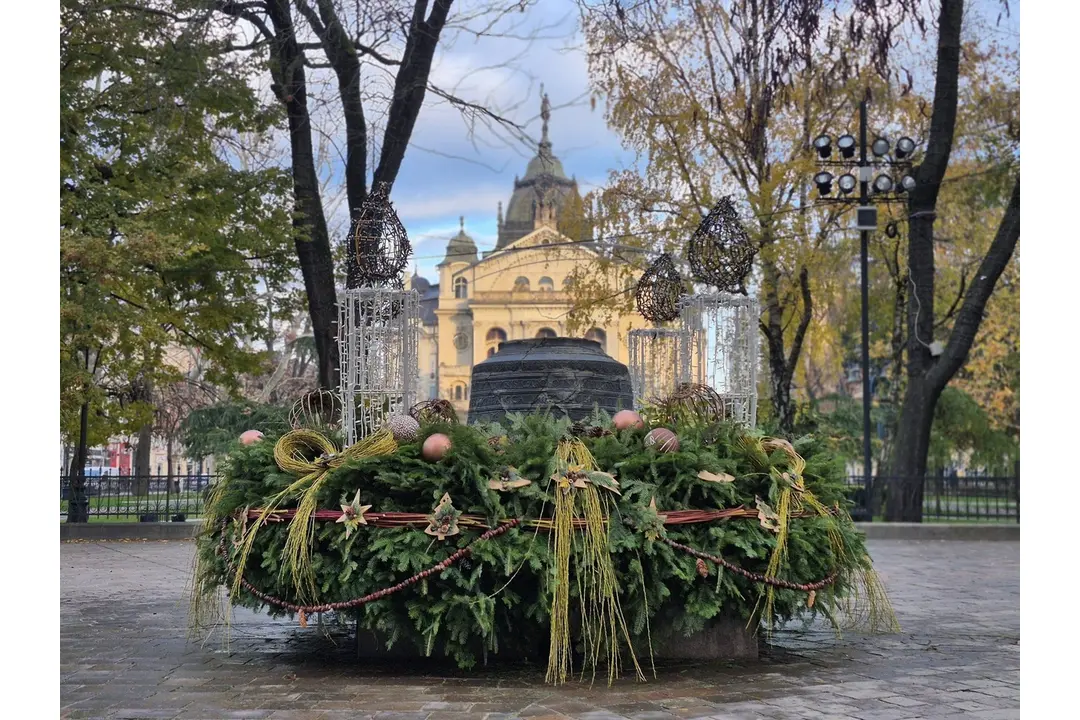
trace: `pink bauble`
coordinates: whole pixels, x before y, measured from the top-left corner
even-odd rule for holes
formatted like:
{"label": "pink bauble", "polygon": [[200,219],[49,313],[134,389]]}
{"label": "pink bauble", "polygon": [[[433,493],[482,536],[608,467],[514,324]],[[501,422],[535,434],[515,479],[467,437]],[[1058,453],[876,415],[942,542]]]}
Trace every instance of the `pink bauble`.
{"label": "pink bauble", "polygon": [[250,445],[263,439],[263,433],[257,430],[249,430],[242,433],[240,437],[240,442],[245,445]]}
{"label": "pink bauble", "polygon": [[451,440],[446,434],[436,433],[429,436],[424,442],[422,448],[422,455],[424,459],[430,462],[435,462],[441,460],[448,453],[452,446]]}
{"label": "pink bauble", "polygon": [[645,443],[646,447],[654,447],[659,453],[677,452],[680,446],[678,438],[674,432],[666,428],[657,428],[650,431],[645,438]]}
{"label": "pink bauble", "polygon": [[636,412],[632,410],[622,410],[613,415],[613,422],[617,430],[624,430],[632,428],[640,428],[644,427],[644,423],[640,415]]}

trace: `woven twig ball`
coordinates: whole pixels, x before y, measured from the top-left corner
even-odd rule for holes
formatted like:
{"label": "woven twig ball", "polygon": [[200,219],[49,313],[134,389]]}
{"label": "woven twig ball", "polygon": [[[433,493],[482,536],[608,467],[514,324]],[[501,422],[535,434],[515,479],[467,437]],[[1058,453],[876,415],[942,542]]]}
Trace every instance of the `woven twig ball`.
{"label": "woven twig ball", "polygon": [[347,269],[346,288],[353,289],[363,287],[402,286],[401,276],[411,254],[411,246],[406,232],[389,199],[389,184],[380,182],[368,195],[352,222],[347,239]]}
{"label": "woven twig ball", "polygon": [[728,196],[720,199],[704,219],[691,238],[688,247],[687,258],[694,276],[697,280],[714,286],[722,292],[740,293],[745,290],[744,281],[751,271],[753,259],[757,250],[738,218],[734,205]]}
{"label": "woven twig ball", "polygon": [[440,422],[452,424],[457,424],[459,420],[453,405],[447,400],[441,399],[418,402],[409,411],[409,415],[420,423],[425,424]]}
{"label": "woven twig ball", "polygon": [[302,395],[293,405],[289,414],[289,421],[292,429],[325,427],[336,428],[340,426],[342,406],[338,394],[319,388]]}
{"label": "woven twig ball", "polygon": [[684,290],[684,285],[670,254],[664,252],[644,273],[637,285],[635,296],[638,312],[647,319],[655,323],[667,322],[679,317],[679,300]]}

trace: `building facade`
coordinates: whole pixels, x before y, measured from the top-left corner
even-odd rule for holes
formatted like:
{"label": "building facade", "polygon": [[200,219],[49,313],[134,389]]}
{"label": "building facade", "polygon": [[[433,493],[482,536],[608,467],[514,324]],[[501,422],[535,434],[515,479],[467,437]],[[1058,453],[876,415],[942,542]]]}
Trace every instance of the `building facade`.
{"label": "building facade", "polygon": [[[452,402],[462,420],[467,417],[472,367],[495,353],[500,343],[508,340],[566,336],[571,300],[567,287],[572,272],[599,259],[591,244],[559,232],[566,213],[582,204],[576,181],[567,177],[548,137],[550,110],[546,94],[542,103],[542,136],[536,156],[529,161],[524,178],[516,178],[505,218],[498,207],[498,239],[495,249],[480,255],[473,239],[466,232],[463,217],[459,233],[449,240],[444,259],[439,263],[437,284],[415,274],[407,285],[420,293],[422,330],[419,348],[419,399],[443,398]],[[579,335],[599,342],[607,354],[623,363],[628,363],[627,332],[644,322],[639,316],[613,314],[604,325],[590,328]]]}

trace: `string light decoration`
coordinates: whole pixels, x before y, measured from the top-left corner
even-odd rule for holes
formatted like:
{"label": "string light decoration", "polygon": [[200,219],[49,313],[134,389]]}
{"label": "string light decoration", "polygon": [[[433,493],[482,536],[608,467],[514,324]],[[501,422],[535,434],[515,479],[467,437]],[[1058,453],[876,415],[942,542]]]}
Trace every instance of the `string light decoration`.
{"label": "string light decoration", "polygon": [[379,430],[389,416],[405,413],[415,403],[419,376],[418,359],[420,316],[419,293],[390,287],[347,289],[339,306],[340,393],[342,409],[342,424],[348,446]]}
{"label": "string light decoration", "polygon": [[695,231],[688,245],[687,258],[694,276],[698,280],[713,286],[722,292],[741,293],[745,291],[744,281],[752,269],[752,263],[757,250],[738,218],[734,205],[729,196],[721,198]]}
{"label": "string light decoration", "polygon": [[684,332],[680,329],[652,328],[633,329],[627,334],[629,358],[629,367],[635,405],[640,411],[653,397],[666,397],[673,393],[678,385],[681,354],[688,345],[683,338]]}
{"label": "string light decoration", "polygon": [[361,206],[353,221],[348,234],[347,275],[346,284],[347,290],[365,287],[403,287],[402,272],[406,268],[412,249],[405,229],[395,211],[389,198],[389,183],[381,182],[375,186]]}
{"label": "string light decoration", "polygon": [[669,253],[662,253],[644,273],[637,285],[635,295],[638,312],[647,319],[655,323],[667,322],[679,318],[679,299],[684,290],[684,284]]}
{"label": "string light decoration", "polygon": [[752,427],[756,424],[759,306],[756,300],[745,295],[714,293],[683,297],[681,305],[681,320],[683,349],[680,353],[680,381],[695,385],[706,385],[714,389],[723,403],[723,417]]}

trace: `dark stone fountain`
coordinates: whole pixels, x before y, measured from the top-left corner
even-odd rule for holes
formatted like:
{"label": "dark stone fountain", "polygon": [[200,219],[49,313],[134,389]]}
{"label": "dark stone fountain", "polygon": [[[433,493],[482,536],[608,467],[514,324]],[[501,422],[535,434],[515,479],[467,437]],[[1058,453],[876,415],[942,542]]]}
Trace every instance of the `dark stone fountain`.
{"label": "dark stone fountain", "polygon": [[605,354],[599,343],[589,340],[559,337],[508,341],[501,344],[497,353],[473,367],[469,412],[469,422],[498,422],[508,413],[517,412],[525,414],[549,410],[554,414],[577,420],[585,418],[597,407],[612,414],[620,410],[633,408],[632,388],[628,368]]}

